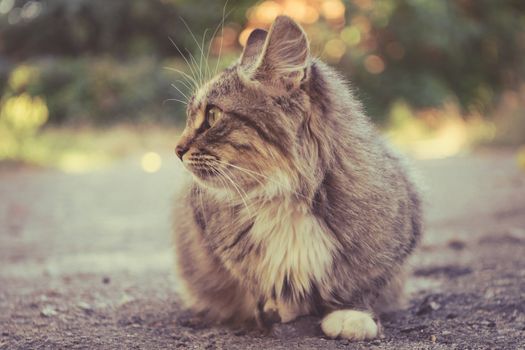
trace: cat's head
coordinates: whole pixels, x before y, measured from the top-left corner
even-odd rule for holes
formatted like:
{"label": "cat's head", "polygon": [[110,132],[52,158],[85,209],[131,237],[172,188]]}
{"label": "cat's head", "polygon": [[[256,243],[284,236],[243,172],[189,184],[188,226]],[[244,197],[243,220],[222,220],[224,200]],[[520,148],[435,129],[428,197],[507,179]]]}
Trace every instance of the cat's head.
{"label": "cat's head", "polygon": [[187,169],[191,171],[198,183],[209,188],[224,188],[234,192],[264,188],[278,191],[296,187],[300,175],[308,176],[308,165],[313,155],[302,147],[305,135],[308,131],[308,119],[311,113],[311,100],[306,87],[311,63],[307,38],[300,26],[288,17],[280,16],[275,20],[269,32],[257,29],[251,33],[242,55],[237,63],[201,86],[188,102],[186,127],[176,148],[177,154]]}

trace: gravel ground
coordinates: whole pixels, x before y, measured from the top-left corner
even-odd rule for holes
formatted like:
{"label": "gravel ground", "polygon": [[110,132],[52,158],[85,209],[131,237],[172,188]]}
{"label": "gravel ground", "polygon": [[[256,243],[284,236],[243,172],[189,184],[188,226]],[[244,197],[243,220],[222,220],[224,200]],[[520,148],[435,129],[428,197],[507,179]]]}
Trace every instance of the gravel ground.
{"label": "gravel ground", "polygon": [[413,271],[407,285],[407,307],[384,318],[385,337],[371,342],[350,343],[345,340],[330,340],[321,336],[317,319],[305,318],[291,324],[278,326],[271,334],[261,334],[254,331],[203,326],[180,309],[174,292],[175,280],[171,273],[170,224],[171,199],[181,181],[181,170],[174,156],[163,155],[164,165],[158,173],[150,174],[142,172],[137,158],[130,157],[102,171],[73,175],[43,169],[0,168],[0,349],[156,349],[179,348],[202,349],[369,349],[525,349],[525,173],[517,168],[512,151],[483,151],[468,156],[415,162],[426,187],[426,232],[421,246],[410,262]]}

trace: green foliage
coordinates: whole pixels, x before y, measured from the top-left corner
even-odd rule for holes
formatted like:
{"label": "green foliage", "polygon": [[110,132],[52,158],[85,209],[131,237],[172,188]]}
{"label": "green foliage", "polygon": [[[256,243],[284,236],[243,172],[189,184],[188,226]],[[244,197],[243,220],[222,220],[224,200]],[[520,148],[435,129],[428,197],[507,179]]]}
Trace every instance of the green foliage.
{"label": "green foliage", "polygon": [[[367,107],[377,116],[386,115],[385,110],[395,101],[402,99],[417,108],[422,108],[442,105],[443,101],[453,98],[467,111],[478,111],[489,113],[498,100],[502,91],[506,89],[516,90],[525,78],[525,47],[524,43],[525,23],[525,1],[498,1],[487,0],[465,1],[401,0],[395,1],[377,0],[370,9],[359,8],[348,1],[347,13],[353,18],[363,16],[371,21],[371,40],[353,48],[359,53],[348,54],[341,60],[340,65],[368,99]],[[384,60],[385,68],[381,74],[370,74],[363,66],[363,57],[370,54],[378,55]]]}
{"label": "green foliage", "polygon": [[[176,75],[162,70],[165,61],[172,57],[182,60],[169,38],[186,53],[199,54],[198,44],[205,33],[209,39],[222,18],[225,1],[187,0],[0,0],[0,69],[0,91],[6,94],[9,77],[20,62],[26,62],[39,72],[20,92],[26,91],[33,96],[42,96],[47,102],[50,122],[59,123],[66,121],[103,123],[119,120],[170,120],[184,109],[162,104],[167,98],[180,98],[169,85],[177,79]],[[371,115],[377,122],[386,121],[391,107],[397,101],[404,100],[414,109],[442,106],[445,101],[456,101],[466,113],[479,112],[490,116],[505,91],[517,91],[525,78],[525,0],[395,0],[353,1],[345,0],[344,22],[332,23],[319,12],[319,19],[304,26],[312,40],[313,51],[335,65],[353,82]],[[226,11],[231,11],[225,22],[234,39],[223,53],[229,57],[235,57],[241,49],[237,39],[254,7],[264,3],[248,0],[229,0]],[[184,18],[195,34],[191,34],[180,17]],[[285,4],[286,0],[275,0],[274,3]],[[330,52],[338,57],[330,57]]]}
{"label": "green foliage", "polygon": [[[95,59],[80,59],[44,60],[28,63],[23,67],[32,72],[31,76],[17,85],[10,93],[15,94],[26,92],[33,96],[40,96],[47,102],[50,122],[57,124],[65,122],[81,124],[92,122],[99,124],[106,124],[118,121],[130,121],[128,122],[155,120],[160,121],[180,121],[184,111],[179,105],[169,99],[175,96],[171,83],[176,76],[163,68],[164,64],[156,60],[145,58],[127,62],[118,61],[110,57]],[[18,74],[19,68],[12,71],[10,80]]]}
{"label": "green foliage", "polygon": [[[158,56],[168,56],[174,54],[174,49],[168,38],[172,38],[179,46],[191,48],[195,45],[191,36],[180,18],[184,18],[199,34],[206,28],[214,27],[220,21],[224,4],[220,1],[198,0],[44,0],[37,1],[27,0],[13,0],[14,4],[8,14],[0,16],[0,31],[1,53],[17,59],[25,59],[36,56],[47,55],[70,56],[110,54],[118,57],[151,54]],[[236,1],[230,1],[230,5],[236,8],[229,19],[241,20],[246,7]],[[33,17],[26,9],[32,4],[38,4]]]}
{"label": "green foliage", "polygon": [[25,93],[21,95],[3,99],[0,103],[0,138],[3,142],[0,142],[0,158],[15,159],[25,153],[27,144],[26,140],[32,138],[40,127],[47,121],[48,115],[48,110],[46,105],[42,98],[38,97],[33,98]]}

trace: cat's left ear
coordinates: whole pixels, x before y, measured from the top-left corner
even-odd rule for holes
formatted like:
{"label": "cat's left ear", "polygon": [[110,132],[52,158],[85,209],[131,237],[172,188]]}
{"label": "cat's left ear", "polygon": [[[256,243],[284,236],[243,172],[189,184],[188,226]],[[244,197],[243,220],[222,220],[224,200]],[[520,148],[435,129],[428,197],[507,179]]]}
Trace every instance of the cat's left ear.
{"label": "cat's left ear", "polygon": [[309,55],[309,45],[306,35],[301,27],[293,20],[286,16],[278,16],[274,22],[267,36],[266,41],[252,76],[252,78],[263,81],[268,81],[274,82],[284,81],[288,86],[290,82],[295,86],[299,86],[300,82],[305,78],[307,71]]}
{"label": "cat's left ear", "polygon": [[240,59],[240,64],[246,71],[255,65],[263,49],[267,35],[267,31],[260,29],[254,29],[250,34]]}

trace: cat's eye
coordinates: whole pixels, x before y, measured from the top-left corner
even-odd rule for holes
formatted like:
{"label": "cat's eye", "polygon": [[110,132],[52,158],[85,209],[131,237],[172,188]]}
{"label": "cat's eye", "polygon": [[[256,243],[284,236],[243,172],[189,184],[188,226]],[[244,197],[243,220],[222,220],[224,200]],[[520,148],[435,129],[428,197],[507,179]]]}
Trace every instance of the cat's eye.
{"label": "cat's eye", "polygon": [[211,107],[207,108],[206,119],[211,128],[219,119],[222,115],[222,113],[223,113],[221,109],[215,106],[209,106]]}

